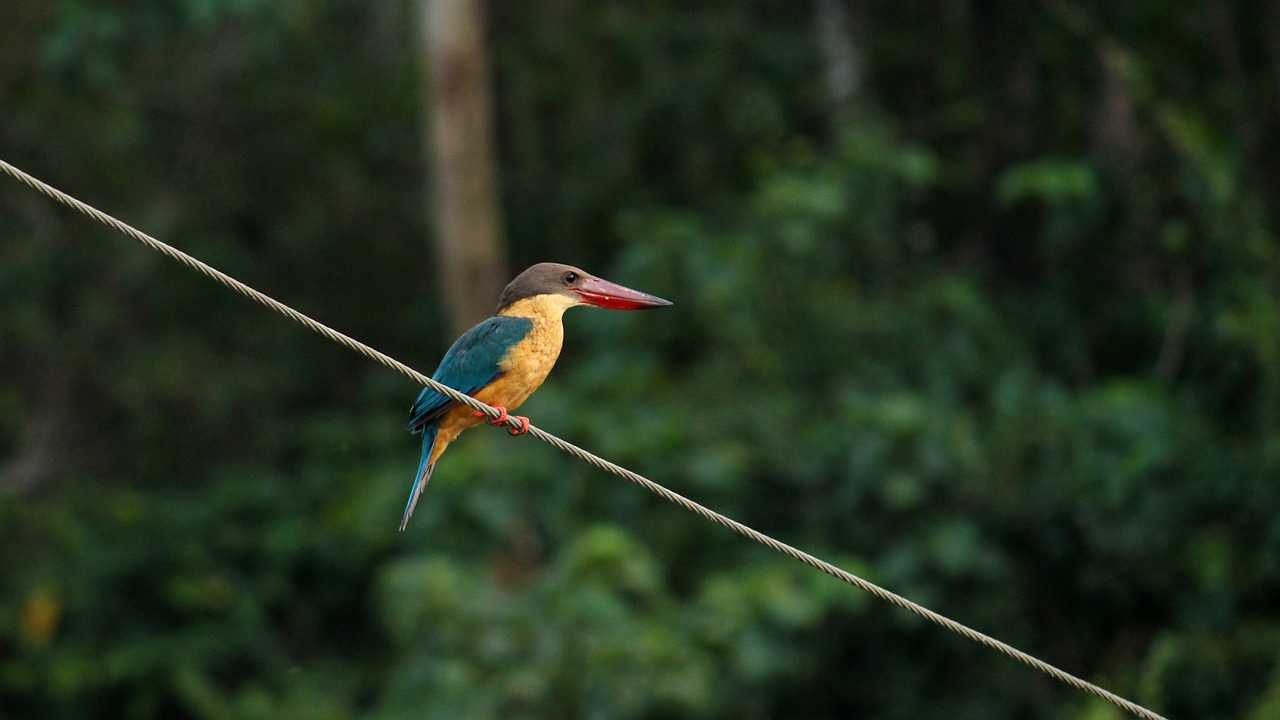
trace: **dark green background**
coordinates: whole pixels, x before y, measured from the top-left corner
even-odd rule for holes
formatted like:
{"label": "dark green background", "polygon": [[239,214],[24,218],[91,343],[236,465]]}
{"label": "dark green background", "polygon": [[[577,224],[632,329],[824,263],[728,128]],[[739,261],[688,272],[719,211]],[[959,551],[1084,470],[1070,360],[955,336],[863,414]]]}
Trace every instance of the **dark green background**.
{"label": "dark green background", "polygon": [[[673,309],[641,314],[572,311],[561,366],[525,408],[537,424],[755,526],[1175,718],[1280,718],[1280,61],[1280,8],[1263,1],[862,0],[850,5],[865,82],[847,104],[831,101],[811,2],[491,0],[502,193],[512,268],[558,259],[675,301]],[[419,449],[400,429],[416,386],[7,179],[0,200],[0,710],[2,718],[798,718],[1113,719],[1119,711],[737,537],[536,442],[485,429],[468,433],[443,460],[407,533],[395,532]],[[429,373],[451,340],[431,262],[415,9],[402,3],[280,0],[9,0],[0,28],[0,157]]]}

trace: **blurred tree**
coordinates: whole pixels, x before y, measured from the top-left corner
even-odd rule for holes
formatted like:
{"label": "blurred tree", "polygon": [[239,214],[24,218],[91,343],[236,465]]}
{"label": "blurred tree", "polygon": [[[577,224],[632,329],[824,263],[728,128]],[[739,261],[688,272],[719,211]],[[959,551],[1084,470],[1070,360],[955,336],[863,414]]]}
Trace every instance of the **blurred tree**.
{"label": "blurred tree", "polygon": [[[496,150],[513,260],[567,259],[677,301],[673,312],[632,321],[603,313],[574,315],[563,363],[528,407],[540,424],[757,526],[1177,718],[1273,720],[1280,701],[1280,205],[1280,99],[1274,2],[840,1],[862,68],[853,117],[832,114],[833,89],[818,0],[656,0],[637,2],[491,0]],[[766,552],[540,445],[480,431],[450,452],[407,534],[394,532],[417,448],[398,428],[415,387],[6,182],[0,188],[0,715],[11,717],[196,718],[953,718],[981,720],[1117,718],[1110,709]],[[436,361],[451,338],[439,283],[422,281],[424,107],[419,2],[31,0],[10,5],[0,26],[0,146],[8,159],[415,365]]]}
{"label": "blurred tree", "polygon": [[445,301],[453,331],[458,335],[489,315],[510,274],[507,266],[497,179],[497,155],[494,146],[489,64],[482,0],[421,0],[422,44],[430,86],[428,107],[433,204],[439,262],[435,274],[445,290]]}
{"label": "blurred tree", "polygon": [[832,113],[840,126],[851,121],[866,76],[864,42],[861,34],[865,20],[862,0],[815,0],[814,24],[825,65],[825,77],[831,103]]}

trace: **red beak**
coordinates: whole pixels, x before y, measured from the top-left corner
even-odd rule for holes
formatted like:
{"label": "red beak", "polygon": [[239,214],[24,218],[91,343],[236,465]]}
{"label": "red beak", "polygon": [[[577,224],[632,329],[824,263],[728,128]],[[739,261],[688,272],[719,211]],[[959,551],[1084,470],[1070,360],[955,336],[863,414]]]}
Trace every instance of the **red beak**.
{"label": "red beak", "polygon": [[614,310],[634,310],[668,306],[673,303],[652,295],[627,288],[599,278],[592,277],[583,281],[581,286],[571,289],[580,296],[583,304]]}

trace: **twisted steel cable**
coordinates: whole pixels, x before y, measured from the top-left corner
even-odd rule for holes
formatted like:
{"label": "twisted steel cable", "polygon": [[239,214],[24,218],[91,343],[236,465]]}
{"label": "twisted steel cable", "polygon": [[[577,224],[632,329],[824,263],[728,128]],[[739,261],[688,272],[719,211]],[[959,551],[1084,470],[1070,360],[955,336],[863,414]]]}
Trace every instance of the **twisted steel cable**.
{"label": "twisted steel cable", "polygon": [[[695,514],[899,607],[970,640],[1002,653],[1072,687],[1100,698],[1136,716],[1150,720],[1168,720],[1163,716],[983,633],[955,621],[875,584],[708,508],[636,473],[602,458],[530,424],[527,433],[598,468],[623,478]],[[0,170],[51,198],[76,210],[199,272],[329,339],[355,351],[495,420],[502,416],[499,410],[438,382],[399,361],[324,324],[280,302],[203,262],[47,184],[0,159]],[[522,422],[509,416],[505,424],[513,429],[522,428]]]}

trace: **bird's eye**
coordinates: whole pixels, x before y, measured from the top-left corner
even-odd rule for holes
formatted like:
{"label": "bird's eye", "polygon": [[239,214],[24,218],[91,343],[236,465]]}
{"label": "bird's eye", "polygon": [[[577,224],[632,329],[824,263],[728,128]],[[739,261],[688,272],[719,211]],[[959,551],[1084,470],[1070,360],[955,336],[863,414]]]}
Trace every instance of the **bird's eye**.
{"label": "bird's eye", "polygon": [[578,279],[577,273],[573,272],[566,272],[563,276],[563,280],[566,285],[571,285],[575,283]]}

